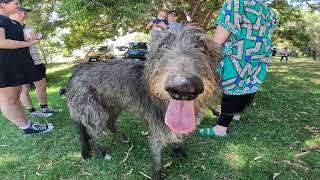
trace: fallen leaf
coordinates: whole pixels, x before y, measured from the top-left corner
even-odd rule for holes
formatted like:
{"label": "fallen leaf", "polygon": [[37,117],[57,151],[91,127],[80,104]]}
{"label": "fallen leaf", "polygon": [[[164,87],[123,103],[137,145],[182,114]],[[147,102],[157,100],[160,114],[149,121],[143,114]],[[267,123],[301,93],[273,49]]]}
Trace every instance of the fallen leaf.
{"label": "fallen leaf", "polygon": [[292,144],[295,144],[302,143],[302,141],[297,141]]}
{"label": "fallen leaf", "polygon": [[92,174],[85,172],[81,172],[80,176],[89,175],[87,176],[92,176]]}
{"label": "fallen leaf", "polygon": [[143,132],[145,131],[141,131],[141,134],[145,136],[146,136],[150,133],[147,131]]}
{"label": "fallen leaf", "polygon": [[310,113],[307,112],[301,112],[299,113],[306,115]]}
{"label": "fallen leaf", "polygon": [[171,167],[172,161],[171,161],[167,163],[162,167],[166,169],[166,167],[167,169],[170,165]]}
{"label": "fallen leaf", "polygon": [[300,157],[310,153],[310,151],[306,151],[306,152],[299,153],[293,156],[296,157]]}
{"label": "fallen leaf", "polygon": [[178,175],[181,177],[185,180],[189,180],[189,177],[182,175]]}
{"label": "fallen leaf", "polygon": [[313,133],[320,133],[320,129],[315,127],[311,127],[308,125],[303,128],[307,130],[308,130]]}
{"label": "fallen leaf", "polygon": [[254,161],[258,160],[264,157],[260,156],[258,156],[254,158]]}
{"label": "fallen leaf", "polygon": [[140,174],[149,179],[153,179],[151,177],[140,171],[139,172]]}
{"label": "fallen leaf", "polygon": [[301,150],[304,151],[315,151],[320,152],[320,145],[315,145],[317,146],[313,146],[309,148],[303,149]]}
{"label": "fallen leaf", "polygon": [[36,172],[36,175],[41,176],[43,175],[38,172]]}
{"label": "fallen leaf", "polygon": [[293,166],[294,166],[294,167],[306,170],[310,169],[309,168],[304,166],[303,164],[295,163],[293,163],[287,160],[285,160],[282,162]]}
{"label": "fallen leaf", "polygon": [[274,179],[281,174],[279,173],[274,173],[273,175],[273,179]]}
{"label": "fallen leaf", "polygon": [[131,169],[128,173],[127,172],[125,176],[128,176],[133,173],[134,169]]}

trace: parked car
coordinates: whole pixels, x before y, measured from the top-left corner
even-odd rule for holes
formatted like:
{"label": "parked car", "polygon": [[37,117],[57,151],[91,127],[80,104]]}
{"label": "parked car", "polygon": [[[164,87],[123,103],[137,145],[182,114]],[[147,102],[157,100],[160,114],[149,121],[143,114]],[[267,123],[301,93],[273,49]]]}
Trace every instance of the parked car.
{"label": "parked car", "polygon": [[108,46],[95,46],[94,48],[93,46],[85,56],[85,60],[89,62],[93,62],[104,61],[106,60],[114,57],[112,49],[112,47]]}
{"label": "parked car", "polygon": [[127,51],[124,55],[125,58],[129,58],[136,59],[144,60],[146,59],[146,55],[148,50],[147,44],[143,42],[139,42],[135,43],[130,43],[129,47]]}
{"label": "parked car", "polygon": [[113,48],[113,55],[116,57],[123,57],[125,53],[126,51],[127,53],[128,47],[126,46],[117,46]]}

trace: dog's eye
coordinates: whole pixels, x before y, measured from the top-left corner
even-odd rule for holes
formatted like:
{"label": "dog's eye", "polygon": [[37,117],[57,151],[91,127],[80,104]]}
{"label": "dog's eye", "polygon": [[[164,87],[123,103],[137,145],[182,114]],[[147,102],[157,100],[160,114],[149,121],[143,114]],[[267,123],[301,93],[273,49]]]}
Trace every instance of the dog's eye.
{"label": "dog's eye", "polygon": [[201,49],[206,50],[206,46],[202,44],[197,44],[196,43],[195,48],[197,48]]}

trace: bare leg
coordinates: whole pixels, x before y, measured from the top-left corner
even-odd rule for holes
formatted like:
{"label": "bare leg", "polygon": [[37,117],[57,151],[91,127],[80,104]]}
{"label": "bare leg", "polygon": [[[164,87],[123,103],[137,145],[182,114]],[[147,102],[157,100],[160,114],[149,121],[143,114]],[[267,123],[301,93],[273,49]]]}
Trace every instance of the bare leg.
{"label": "bare leg", "polygon": [[43,105],[47,104],[47,83],[45,78],[44,78],[39,81],[34,82],[34,84],[36,88],[36,93],[38,101],[41,105]]}
{"label": "bare leg", "polygon": [[18,87],[14,87],[0,88],[0,108],[2,112],[7,119],[15,124],[19,127],[23,127],[27,125],[28,123],[27,119],[23,111],[19,98],[21,91],[21,86],[16,86]]}
{"label": "bare leg", "polygon": [[20,100],[23,105],[26,109],[32,109],[33,107],[33,105],[29,94],[30,90],[30,85],[28,84],[24,84],[26,85],[22,85],[22,91],[20,95]]}
{"label": "bare leg", "polygon": [[161,153],[164,145],[163,144],[161,141],[160,136],[157,134],[152,134],[150,138],[149,139],[151,150],[153,158],[153,174],[152,179],[155,180],[160,180],[161,178],[161,167],[162,169],[161,160]]}

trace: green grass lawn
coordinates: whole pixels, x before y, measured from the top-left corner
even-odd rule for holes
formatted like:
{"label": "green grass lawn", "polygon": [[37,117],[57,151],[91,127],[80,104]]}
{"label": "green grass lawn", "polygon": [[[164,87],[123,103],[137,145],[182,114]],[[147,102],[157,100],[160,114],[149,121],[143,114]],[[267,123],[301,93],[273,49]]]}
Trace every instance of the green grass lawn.
{"label": "green grass lawn", "polygon": [[[260,180],[276,178],[285,180],[292,179],[301,179],[314,180],[319,179],[320,169],[320,61],[315,62],[308,58],[290,59],[290,63],[282,64],[277,57],[272,66],[262,89],[255,98],[256,105],[249,108],[244,112],[241,121],[232,123],[229,130],[229,137],[225,139],[213,139],[201,138],[195,133],[185,139],[186,150],[189,155],[187,159],[178,159],[172,156],[171,151],[165,150],[163,154],[163,163],[167,167],[164,175],[165,179],[241,179]],[[146,179],[142,174],[151,175],[151,157],[146,136],[147,126],[128,114],[124,113],[117,126],[130,137],[130,144],[125,144],[117,141],[117,139],[108,133],[103,138],[104,145],[113,152],[112,160],[105,160],[93,159],[85,162],[80,158],[78,136],[69,115],[63,99],[59,97],[57,92],[60,87],[65,85],[70,75],[70,65],[58,64],[48,66],[49,96],[49,105],[63,109],[65,111],[47,119],[34,119],[40,122],[49,121],[55,124],[54,132],[42,135],[26,136],[12,124],[7,121],[4,117],[0,115],[0,180],[9,179],[76,179]],[[202,126],[214,125],[217,121],[217,117],[208,114]],[[121,163],[126,157],[126,153],[132,147],[127,159]],[[34,91],[32,95],[34,99]]]}

